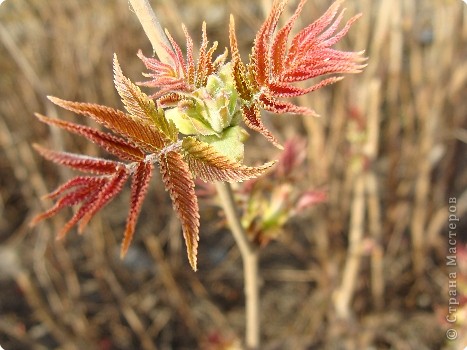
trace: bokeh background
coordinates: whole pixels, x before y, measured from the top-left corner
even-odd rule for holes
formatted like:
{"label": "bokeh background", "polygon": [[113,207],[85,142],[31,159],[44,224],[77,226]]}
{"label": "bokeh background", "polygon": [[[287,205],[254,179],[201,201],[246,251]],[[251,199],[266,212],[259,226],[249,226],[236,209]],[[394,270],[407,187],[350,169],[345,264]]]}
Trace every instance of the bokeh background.
{"label": "bokeh background", "polygon": [[[459,0],[346,0],[346,18],[361,11],[363,16],[339,45],[340,49],[365,50],[369,62],[365,71],[299,100],[301,104],[313,107],[322,117],[264,116],[269,127],[301,153],[290,184],[296,195],[308,190],[327,193],[327,200],[297,214],[286,192],[284,208],[294,213],[261,251],[261,312],[263,349],[463,349],[467,344],[467,257],[465,245],[467,241],[467,128],[467,6]],[[64,213],[31,229],[28,224],[33,216],[51,204],[39,198],[69,177],[71,172],[44,161],[32,151],[32,143],[89,154],[100,153],[93,145],[42,125],[33,117],[34,112],[87,123],[47,102],[46,95],[122,108],[112,84],[112,54],[116,52],[125,74],[135,81],[142,80],[143,65],[136,56],[138,48],[150,56],[151,47],[126,0],[7,0],[0,7],[0,345],[7,349],[239,349],[244,329],[242,268],[240,258],[211,188],[201,187],[204,197],[200,199],[202,222],[198,273],[192,272],[187,262],[181,231],[159,179],[156,175],[139,221],[134,244],[124,262],[117,258],[128,206],[128,190],[96,217],[82,237],[73,230],[63,242],[53,238],[70,213]],[[245,61],[255,34],[271,5],[271,1],[238,0],[156,1],[151,1],[162,23],[185,48],[181,24],[185,23],[198,44],[202,20],[207,22],[209,40],[217,40],[221,49],[228,46],[228,17],[231,12],[236,18],[239,42]],[[280,152],[252,133],[247,148],[248,164],[281,157]],[[296,27],[302,27],[321,15],[331,2],[322,0],[309,0]],[[457,321],[450,325],[446,322],[449,292],[456,291]],[[448,248],[456,247],[457,266],[446,266]],[[452,236],[449,242],[449,213],[459,218]],[[450,326],[458,332],[457,341],[448,341],[445,332]],[[239,187],[242,202],[248,201],[248,194]],[[287,12],[292,13],[297,1],[291,0]],[[274,203],[267,189],[262,197]],[[280,185],[272,178],[269,191]]]}

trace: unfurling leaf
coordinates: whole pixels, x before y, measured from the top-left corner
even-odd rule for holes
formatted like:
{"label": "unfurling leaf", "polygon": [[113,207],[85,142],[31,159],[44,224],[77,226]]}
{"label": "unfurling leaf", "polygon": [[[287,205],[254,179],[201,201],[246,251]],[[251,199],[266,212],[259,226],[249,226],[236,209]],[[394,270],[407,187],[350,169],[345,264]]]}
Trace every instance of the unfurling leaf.
{"label": "unfurling leaf", "polygon": [[200,141],[193,137],[185,137],[182,142],[182,149],[184,152],[183,156],[191,171],[202,180],[208,182],[222,181],[231,182],[239,182],[258,177],[274,164],[274,162],[270,162],[258,167],[248,167],[225,156],[218,152],[214,147],[207,143]]}
{"label": "unfurling leaf", "polygon": [[194,188],[194,182],[188,166],[183,160],[182,156],[178,152],[171,151],[160,155],[159,163],[163,181],[169,193],[172,200],[173,206],[181,222],[186,245],[187,247],[188,259],[192,267],[196,272],[197,266],[197,252],[199,236],[199,210],[198,203]]}

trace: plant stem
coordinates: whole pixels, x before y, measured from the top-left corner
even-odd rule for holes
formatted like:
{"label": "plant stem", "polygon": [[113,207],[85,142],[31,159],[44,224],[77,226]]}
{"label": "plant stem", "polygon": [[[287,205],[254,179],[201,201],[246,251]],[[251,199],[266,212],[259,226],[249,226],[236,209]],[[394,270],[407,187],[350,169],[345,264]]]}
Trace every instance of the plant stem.
{"label": "plant stem", "polygon": [[[258,249],[250,243],[246,233],[241,224],[237,211],[230,184],[220,182],[215,184],[231,230],[242,257],[244,273],[244,283],[246,303],[246,333],[245,340],[247,349],[251,350],[255,350],[259,349],[260,340],[259,303],[259,258]],[[154,51],[161,62],[171,64],[172,60],[167,48],[171,49],[171,46],[155,14],[147,0],[129,0],[134,11],[142,25],[144,30],[152,45]]]}
{"label": "plant stem", "polygon": [[166,35],[148,1],[149,0],[129,0],[130,4],[133,9],[147,36],[150,41],[154,51],[162,63],[172,64],[172,59],[167,49],[171,49],[172,47],[169,42]]}
{"label": "plant stem", "polygon": [[217,181],[216,186],[217,192],[221,201],[228,223],[241,254],[243,264],[244,276],[244,287],[246,303],[246,336],[245,338],[247,349],[254,350],[259,349],[260,341],[259,299],[259,250],[253,245],[249,241],[246,233],[241,224],[237,211],[230,184]]}

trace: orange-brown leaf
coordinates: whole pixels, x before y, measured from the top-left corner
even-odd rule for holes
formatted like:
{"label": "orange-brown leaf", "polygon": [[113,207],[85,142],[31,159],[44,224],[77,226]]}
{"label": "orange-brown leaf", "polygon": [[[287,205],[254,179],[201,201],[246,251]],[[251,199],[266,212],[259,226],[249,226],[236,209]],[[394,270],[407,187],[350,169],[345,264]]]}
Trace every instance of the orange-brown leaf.
{"label": "orange-brown leaf", "polygon": [[195,82],[195,69],[196,71],[193,53],[193,41],[185,25],[183,24],[182,23],[182,27],[186,40],[186,68],[187,74],[186,78],[188,85],[193,86]]}
{"label": "orange-brown leaf", "polygon": [[141,119],[143,123],[153,123],[157,128],[166,138],[165,142],[170,143],[177,140],[178,132],[173,122],[166,119],[162,111],[158,110],[155,105],[154,101],[145,94],[134,84],[128,78],[124,76],[120,66],[116,55],[114,55],[114,84],[129,114],[137,118]]}
{"label": "orange-brown leaf", "polygon": [[153,125],[149,122],[131,116],[112,108],[95,104],[75,102],[63,100],[58,98],[49,96],[49,98],[53,103],[73,112],[90,117],[97,122],[102,124],[111,130],[129,139],[139,145],[145,151],[151,153],[157,152],[166,146],[164,135]]}
{"label": "orange-brown leaf", "polygon": [[232,58],[232,71],[235,87],[239,95],[242,99],[246,101],[250,101],[253,97],[251,84],[247,79],[246,68],[241,59],[239,51],[238,46],[237,40],[235,32],[235,24],[233,16],[231,14],[230,19],[229,32],[231,52]]}
{"label": "orange-brown leaf", "polygon": [[215,148],[207,143],[200,141],[193,137],[184,137],[182,144],[182,148],[184,152],[184,158],[192,172],[198,177],[204,181],[209,182],[221,181],[230,182],[239,182],[258,177],[274,164],[274,162],[270,162],[258,167],[250,167],[234,161],[218,152]]}
{"label": "orange-brown leaf", "polygon": [[154,102],[145,96],[139,88],[131,82],[129,78],[125,77],[119,64],[118,59],[115,53],[113,59],[114,83],[115,87],[128,113],[135,117],[145,120],[152,120],[151,115],[155,109]]}
{"label": "orange-brown leaf", "polygon": [[187,164],[183,160],[181,155],[176,152],[172,151],[160,154],[160,169],[165,186],[169,193],[172,200],[173,206],[181,222],[186,245],[187,247],[188,259],[192,267],[196,272],[197,266],[197,252],[199,236],[199,210],[198,203],[194,188],[194,182]]}
{"label": "orange-brown leaf", "polygon": [[215,41],[209,50],[208,47],[209,41],[207,40],[206,27],[206,22],[203,22],[202,27],[202,40],[201,45],[199,51],[199,55],[196,66],[196,71],[195,86],[200,87],[205,86],[207,81],[208,76],[213,73],[213,68],[212,57],[214,52],[217,48],[218,43]]}

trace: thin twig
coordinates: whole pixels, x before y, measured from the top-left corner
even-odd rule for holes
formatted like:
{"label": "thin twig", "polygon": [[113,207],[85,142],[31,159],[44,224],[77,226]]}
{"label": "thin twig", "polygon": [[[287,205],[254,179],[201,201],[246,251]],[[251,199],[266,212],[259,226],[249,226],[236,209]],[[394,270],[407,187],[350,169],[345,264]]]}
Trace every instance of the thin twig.
{"label": "thin twig", "polygon": [[241,224],[236,208],[231,187],[229,183],[216,182],[216,188],[231,230],[235,240],[238,246],[242,257],[244,274],[244,286],[246,302],[246,347],[251,350],[255,349],[259,349],[260,339],[259,300],[259,258],[258,249],[252,245],[248,239],[247,235]]}
{"label": "thin twig", "polygon": [[248,239],[244,230],[238,218],[238,214],[236,210],[236,205],[233,196],[232,190],[230,184],[226,183],[218,182],[216,185],[217,192],[220,198],[229,224],[237,244],[242,254],[244,253],[251,253],[255,250],[254,248]]}
{"label": "thin twig", "polygon": [[171,46],[163,29],[155,14],[147,0],[128,0],[138,18],[147,36],[150,41],[154,51],[161,62],[169,64],[172,63],[172,59],[167,49],[171,50]]}

